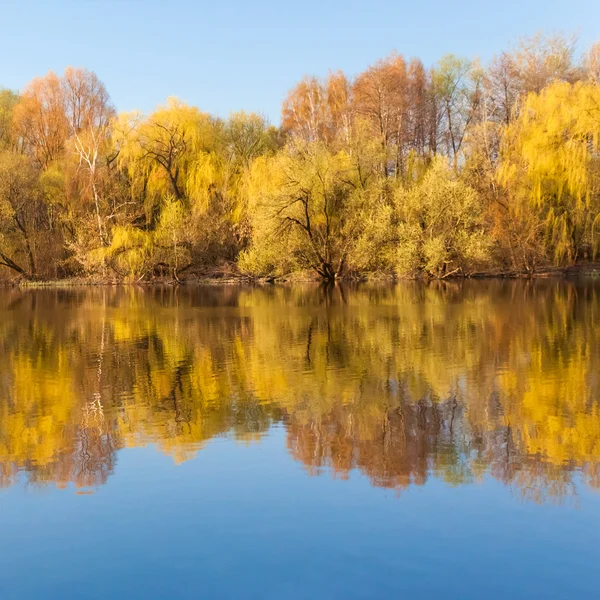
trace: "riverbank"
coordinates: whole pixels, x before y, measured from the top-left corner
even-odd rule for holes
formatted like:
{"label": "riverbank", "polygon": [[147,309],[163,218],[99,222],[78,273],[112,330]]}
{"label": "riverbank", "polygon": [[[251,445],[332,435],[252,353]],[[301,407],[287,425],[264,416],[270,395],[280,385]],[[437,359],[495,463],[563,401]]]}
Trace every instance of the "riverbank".
{"label": "riverbank", "polygon": [[[14,279],[0,282],[0,286],[27,288],[44,288],[98,286],[126,286],[187,285],[237,285],[241,284],[260,285],[283,283],[320,282],[318,278],[309,273],[295,273],[278,277],[252,277],[239,273],[228,272],[228,273],[206,275],[198,274],[191,274],[177,281],[167,278],[155,278],[148,280],[130,281],[92,277],[82,277],[48,280]],[[538,269],[534,272],[502,271],[492,271],[473,273],[466,276],[457,274],[441,279],[416,278],[430,281],[472,279],[537,279],[560,278],[570,279],[575,278],[600,278],[600,263],[590,263],[563,267],[550,267]],[[339,282],[400,281],[401,279],[392,274],[384,273],[372,273],[341,278]]]}

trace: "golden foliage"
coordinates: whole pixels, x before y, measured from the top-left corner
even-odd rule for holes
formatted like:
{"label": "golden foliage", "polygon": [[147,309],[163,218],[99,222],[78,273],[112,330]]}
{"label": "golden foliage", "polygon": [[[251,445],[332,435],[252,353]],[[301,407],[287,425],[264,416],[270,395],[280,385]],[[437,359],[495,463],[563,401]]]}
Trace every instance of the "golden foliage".
{"label": "golden foliage", "polygon": [[154,290],[96,288],[83,291],[9,292],[0,297],[7,316],[1,323],[0,410],[0,462],[8,485],[17,470],[24,470],[31,481],[98,485],[111,473],[117,449],[154,443],[176,461],[191,459],[212,437],[227,435],[244,443],[259,439],[274,422],[286,426],[289,451],[315,475],[326,468],[342,477],[359,468],[377,485],[396,488],[425,483],[432,473],[456,485],[491,475],[538,501],[568,495],[576,469],[585,473],[589,484],[597,486],[600,454],[598,355],[598,286],[580,287],[563,282],[493,282],[484,284],[406,284],[395,287],[319,288],[315,286]]}
{"label": "golden foliage", "polygon": [[600,164],[597,158],[600,140],[600,86],[593,84],[580,82],[575,84],[557,83],[545,88],[541,94],[529,94],[518,119],[509,127],[503,145],[504,160],[500,174],[502,181],[514,189],[515,202],[513,208],[517,213],[523,205],[518,202],[529,204],[539,211],[545,228],[547,241],[557,263],[566,260],[573,262],[579,257],[585,244],[589,244],[594,255],[598,253],[600,218],[600,189],[597,182]]}

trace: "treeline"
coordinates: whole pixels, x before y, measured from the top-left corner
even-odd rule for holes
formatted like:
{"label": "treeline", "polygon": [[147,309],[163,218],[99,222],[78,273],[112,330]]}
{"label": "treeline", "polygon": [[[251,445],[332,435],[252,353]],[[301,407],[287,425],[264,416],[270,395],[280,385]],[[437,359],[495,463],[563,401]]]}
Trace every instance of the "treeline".
{"label": "treeline", "polygon": [[33,279],[80,277],[137,281],[221,273],[274,277],[302,271],[325,279],[362,274],[440,277],[499,271],[530,272],[550,264],[565,265],[597,258],[600,248],[600,43],[577,56],[573,39],[538,35],[495,57],[489,65],[448,55],[430,68],[394,53],[353,78],[337,71],[322,79],[306,76],[283,101],[281,128],[275,128],[259,115],[240,112],[223,121],[172,98],[151,114],[117,114],[103,85],[92,71],[68,68],[61,77],[51,72],[32,81],[21,94],[0,91],[0,276]]}

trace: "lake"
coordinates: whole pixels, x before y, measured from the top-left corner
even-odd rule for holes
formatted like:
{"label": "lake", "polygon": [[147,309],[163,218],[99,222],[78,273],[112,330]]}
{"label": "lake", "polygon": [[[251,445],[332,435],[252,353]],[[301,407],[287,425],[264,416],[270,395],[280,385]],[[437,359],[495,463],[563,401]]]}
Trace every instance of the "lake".
{"label": "lake", "polygon": [[597,598],[600,581],[600,281],[480,281],[324,287],[313,285],[255,287],[185,286],[175,288],[97,287],[0,291],[0,599],[37,598],[344,598]]}

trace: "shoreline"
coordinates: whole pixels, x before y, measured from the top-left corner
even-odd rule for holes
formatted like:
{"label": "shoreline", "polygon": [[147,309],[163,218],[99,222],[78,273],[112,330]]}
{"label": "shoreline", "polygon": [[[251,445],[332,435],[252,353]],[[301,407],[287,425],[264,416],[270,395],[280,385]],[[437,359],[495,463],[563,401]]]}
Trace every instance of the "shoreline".
{"label": "shoreline", "polygon": [[[93,279],[84,277],[46,280],[30,280],[24,279],[8,281],[0,281],[0,287],[28,289],[45,288],[96,287],[141,287],[195,285],[217,286],[222,285],[268,285],[302,283],[333,283],[300,274],[291,274],[286,276],[276,277],[225,276],[221,277],[209,276],[193,276],[177,281],[159,278],[146,281],[135,281]],[[444,278],[429,278],[425,277],[403,278],[390,274],[374,274],[344,277],[337,279],[335,283],[397,283],[403,281],[442,282],[447,281],[505,279],[600,279],[600,263],[592,263],[563,267],[543,268],[531,273],[508,271],[494,271],[474,273],[467,276],[455,275]]]}

